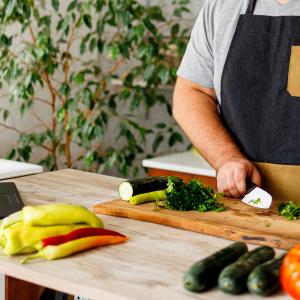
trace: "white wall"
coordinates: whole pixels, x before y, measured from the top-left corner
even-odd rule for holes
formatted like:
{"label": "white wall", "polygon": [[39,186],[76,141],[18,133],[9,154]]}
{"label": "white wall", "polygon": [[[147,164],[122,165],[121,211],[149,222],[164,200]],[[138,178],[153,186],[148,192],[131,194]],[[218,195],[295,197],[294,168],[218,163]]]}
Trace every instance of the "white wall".
{"label": "white wall", "polygon": [[195,16],[197,16],[200,10],[201,9],[204,2],[204,0],[194,0],[190,1],[192,2],[191,4],[192,10]]}

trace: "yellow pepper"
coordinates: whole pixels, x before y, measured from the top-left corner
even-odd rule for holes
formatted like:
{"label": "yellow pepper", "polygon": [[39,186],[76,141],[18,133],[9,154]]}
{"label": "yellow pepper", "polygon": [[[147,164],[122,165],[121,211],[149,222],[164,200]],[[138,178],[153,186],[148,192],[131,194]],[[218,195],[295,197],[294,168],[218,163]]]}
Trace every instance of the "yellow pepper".
{"label": "yellow pepper", "polygon": [[74,225],[76,224],[70,225],[46,226],[45,227],[23,226],[20,224],[17,226],[12,226],[6,229],[2,230],[1,241],[4,253],[8,255],[12,255],[28,253],[32,253],[38,250],[38,246],[40,241],[45,238],[57,235],[66,234],[76,229],[81,228],[90,227],[87,225]]}
{"label": "yellow pepper", "polygon": [[24,258],[20,263],[25,263],[30,260],[38,258],[43,258],[49,260],[53,260],[69,256],[75,253],[90,249],[97,247],[109,245],[117,244],[125,242],[128,238],[125,236],[89,236],[91,237],[86,237],[74,240],[58,245],[51,245],[47,246],[34,255]]}
{"label": "yellow pepper", "polygon": [[0,224],[0,230],[2,230],[17,223],[22,222],[22,210],[15,212],[4,218]]}
{"label": "yellow pepper", "polygon": [[49,226],[56,225],[79,224],[87,224],[93,227],[102,228],[103,226],[101,221],[94,213],[90,211],[86,208],[82,206],[69,204],[60,203],[60,204],[41,205],[33,207],[34,206],[25,206],[22,211],[22,218],[24,226]]}

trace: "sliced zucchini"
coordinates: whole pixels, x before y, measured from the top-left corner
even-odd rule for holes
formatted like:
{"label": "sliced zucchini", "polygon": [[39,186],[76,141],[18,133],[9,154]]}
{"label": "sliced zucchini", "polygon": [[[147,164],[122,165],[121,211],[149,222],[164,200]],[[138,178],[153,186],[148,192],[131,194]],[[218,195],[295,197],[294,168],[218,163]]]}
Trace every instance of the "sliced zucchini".
{"label": "sliced zucchini", "polygon": [[127,201],[131,198],[136,195],[143,194],[155,191],[163,190],[167,188],[168,181],[168,177],[160,176],[156,177],[151,177],[136,179],[128,180],[124,182],[122,182],[119,186],[119,194],[121,199]]}

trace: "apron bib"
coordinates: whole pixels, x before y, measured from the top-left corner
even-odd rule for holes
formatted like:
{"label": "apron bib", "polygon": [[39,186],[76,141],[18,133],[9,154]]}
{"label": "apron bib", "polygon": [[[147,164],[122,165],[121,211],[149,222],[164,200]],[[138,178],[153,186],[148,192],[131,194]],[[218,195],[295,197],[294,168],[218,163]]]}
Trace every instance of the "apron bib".
{"label": "apron bib", "polygon": [[282,16],[278,17],[254,15],[256,0],[250,0],[248,8],[245,14],[240,16],[224,67],[221,84],[221,100],[220,113],[225,125],[243,152],[250,160],[255,161],[262,175],[263,187],[272,193],[273,197],[282,200],[300,200],[300,50],[300,16]]}

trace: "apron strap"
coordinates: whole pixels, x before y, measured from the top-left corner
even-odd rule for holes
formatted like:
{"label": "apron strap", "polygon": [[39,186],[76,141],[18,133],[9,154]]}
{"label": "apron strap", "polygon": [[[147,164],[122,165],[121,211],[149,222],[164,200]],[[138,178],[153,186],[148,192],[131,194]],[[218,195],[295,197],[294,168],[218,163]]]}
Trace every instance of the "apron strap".
{"label": "apron strap", "polygon": [[256,0],[250,0],[246,13],[247,14],[253,15],[255,8],[256,4]]}

